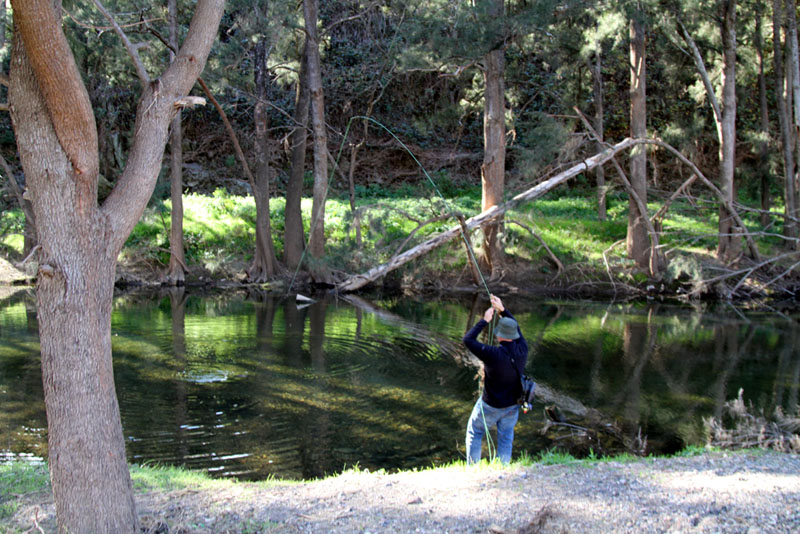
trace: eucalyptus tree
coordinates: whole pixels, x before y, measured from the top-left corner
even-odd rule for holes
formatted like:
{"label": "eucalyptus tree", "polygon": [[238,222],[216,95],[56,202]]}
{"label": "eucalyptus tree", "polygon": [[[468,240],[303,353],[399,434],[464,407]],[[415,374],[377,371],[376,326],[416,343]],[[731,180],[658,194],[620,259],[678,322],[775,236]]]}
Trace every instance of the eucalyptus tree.
{"label": "eucalyptus tree", "polygon": [[[186,266],[184,247],[183,224],[183,155],[182,146],[183,140],[182,129],[181,112],[179,109],[172,122],[169,146],[170,146],[170,176],[171,220],[169,240],[170,246],[170,258],[165,281],[171,285],[183,285],[185,280]],[[179,47],[178,34],[178,13],[177,0],[168,0],[169,50],[169,62],[175,61],[175,52]]]}
{"label": "eucalyptus tree", "polygon": [[161,165],[171,120],[202,71],[214,40],[223,11],[222,0],[199,0],[184,42],[171,66],[152,79],[134,44],[123,38],[142,85],[131,147],[124,170],[103,203],[98,204],[99,157],[98,134],[90,97],[62,28],[60,3],[47,0],[14,0],[14,39],[10,75],[9,102],[18,148],[36,218],[39,249],[37,301],[43,381],[48,423],[48,457],[59,532],[100,533],[139,532],[114,381],[111,351],[111,311],[117,256],[151,196]]}
{"label": "eucalyptus tree", "polygon": [[794,139],[791,128],[792,119],[789,107],[791,93],[786,90],[786,82],[787,78],[784,57],[784,50],[782,34],[784,29],[784,4],[782,0],[772,0],[772,23],[773,69],[775,100],[777,109],[783,160],[784,201],[786,220],[784,224],[784,235],[791,241],[797,238],[797,226],[795,219],[797,212],[797,192],[795,188],[795,170]]}
{"label": "eucalyptus tree", "polygon": [[791,63],[784,51],[792,49],[789,45],[792,40],[789,29],[786,3],[782,0],[773,0],[773,57],[774,91],[778,117],[783,158],[785,219],[784,232],[789,248],[797,248],[798,226],[798,202],[796,173],[798,160],[795,151],[798,142],[796,133],[793,128],[793,96],[791,83],[793,72]]}
{"label": "eucalyptus tree", "polygon": [[[706,92],[706,98],[712,110],[718,138],[719,186],[727,203],[732,204],[735,199],[735,186],[734,181],[736,148],[736,0],[709,0],[676,7],[676,23],[684,40],[694,59],[697,71]],[[741,234],[746,230],[737,227],[731,214],[722,202],[719,208],[718,239],[717,256],[726,262],[735,259],[741,253]],[[706,66],[710,62],[719,76],[720,88],[716,88]],[[707,40],[705,45],[698,45],[695,32]],[[719,53],[715,53],[715,47],[719,48]]]}
{"label": "eucalyptus tree", "polygon": [[306,38],[308,42],[305,48],[306,55],[304,61],[308,72],[306,72],[310,102],[313,155],[313,175],[314,179],[312,208],[308,247],[311,255],[316,261],[311,270],[316,281],[325,283],[330,281],[330,274],[320,263],[324,255],[324,244],[325,208],[328,180],[328,159],[327,136],[325,121],[325,102],[320,61],[320,45],[318,27],[318,0],[303,0],[303,8]]}
{"label": "eucalyptus tree", "polygon": [[[630,84],[630,130],[632,138],[647,138],[646,78],[645,43],[645,7],[641,1],[634,1],[629,16]],[[629,257],[641,267],[648,266],[650,252],[646,224],[647,213],[642,213],[639,206],[643,205],[646,209],[647,191],[647,157],[644,144],[633,148],[630,159],[630,182],[632,191],[629,200],[627,233],[626,238],[626,249]],[[633,196],[638,196],[639,202]]]}
{"label": "eucalyptus tree", "polygon": [[769,167],[769,147],[770,127],[769,108],[767,94],[767,84],[765,71],[766,61],[764,47],[765,2],[757,0],[753,4],[752,18],[754,22],[752,30],[752,40],[757,64],[758,106],[759,112],[757,148],[758,152],[757,172],[760,180],[761,215],[760,220],[762,226],[766,227],[771,223],[769,214],[771,202],[770,189],[772,171]]}
{"label": "eucalyptus tree", "polygon": [[305,48],[309,46],[308,38],[302,37],[303,49],[300,53],[301,59],[295,87],[294,112],[293,116],[294,122],[290,136],[291,151],[289,177],[287,181],[285,199],[284,236],[284,251],[283,260],[290,269],[297,269],[302,261],[305,242],[301,206],[305,169],[307,130],[310,97],[307,80],[307,65],[306,61],[309,53]]}
{"label": "eucalyptus tree", "polygon": [[[542,32],[553,12],[554,2],[504,2],[500,0],[487,0],[465,3],[454,3],[438,0],[421,0],[414,4],[412,15],[414,26],[407,36],[409,45],[404,52],[404,61],[407,68],[428,68],[446,75],[458,75],[476,70],[482,75],[483,105],[483,139],[484,157],[480,168],[482,188],[482,212],[502,203],[505,191],[507,131],[509,111],[505,86],[506,53],[509,41]],[[503,218],[499,217],[482,225],[483,240],[480,255],[482,266],[491,271],[493,276],[499,275],[503,264],[503,247],[500,238],[503,231]]]}

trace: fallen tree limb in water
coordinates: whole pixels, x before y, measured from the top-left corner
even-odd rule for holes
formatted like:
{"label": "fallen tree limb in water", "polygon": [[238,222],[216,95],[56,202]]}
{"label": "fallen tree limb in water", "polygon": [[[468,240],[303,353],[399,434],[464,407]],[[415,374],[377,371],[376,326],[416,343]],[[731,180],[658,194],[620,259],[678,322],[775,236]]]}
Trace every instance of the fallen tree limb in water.
{"label": "fallen tree limb in water", "polygon": [[[622,141],[598,154],[519,194],[503,204],[494,206],[478,215],[466,220],[464,225],[466,230],[470,230],[501,215],[522,203],[536,199],[562,183],[579,174],[590,170],[609,161],[618,153],[650,140],[626,138]],[[335,287],[339,292],[349,292],[357,290],[385,275],[395,269],[419,257],[458,236],[462,229],[460,225],[455,226],[412,248],[392,258],[387,262],[371,269],[364,273],[350,276]]]}

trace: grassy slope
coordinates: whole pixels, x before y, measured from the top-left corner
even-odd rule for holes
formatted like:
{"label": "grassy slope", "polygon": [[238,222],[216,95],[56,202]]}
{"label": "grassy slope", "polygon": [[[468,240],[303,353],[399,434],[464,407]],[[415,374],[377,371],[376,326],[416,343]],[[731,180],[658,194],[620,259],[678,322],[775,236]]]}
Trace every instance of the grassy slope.
{"label": "grassy slope", "polygon": [[[635,274],[632,263],[625,258],[624,242],[627,222],[627,197],[609,195],[607,221],[597,220],[595,191],[563,188],[507,214],[506,230],[503,240],[512,265],[529,270],[527,275],[549,280],[555,274],[554,265],[539,239],[543,240],[567,268],[559,283],[571,283],[607,277],[607,269],[612,269],[621,282],[642,283],[646,277]],[[434,234],[453,225],[452,219],[423,224],[445,213],[456,210],[469,217],[480,211],[480,188],[443,187],[446,202],[430,187],[405,187],[391,192],[376,188],[358,188],[356,201],[361,243],[357,241],[355,218],[346,198],[330,198],[327,203],[325,224],[327,261],[334,270],[346,273],[358,273],[386,261],[402,247],[406,249]],[[218,190],[213,196],[187,195],[184,199],[184,228],[187,263],[192,270],[210,277],[231,277],[241,273],[253,256],[255,209],[252,197],[235,197]],[[675,201],[664,220],[661,243],[670,258],[671,270],[666,273],[668,280],[682,274],[694,279],[703,276],[698,258],[712,260],[716,244],[717,209],[714,203],[691,205],[684,201]],[[120,260],[124,266],[147,266],[139,272],[157,273],[168,264],[170,204],[167,200],[152,202],[129,238]],[[407,282],[437,275],[458,274],[466,279],[466,255],[460,242],[454,241],[391,274]],[[20,214],[12,211],[0,214],[0,225],[4,230],[0,247],[9,257],[20,257],[22,245]],[[284,201],[281,197],[271,200],[271,219],[276,252],[280,258],[283,250]],[[757,237],[758,244],[765,255],[776,254],[782,241],[773,234]],[[308,231],[311,207],[311,199],[303,199],[304,223]],[[744,216],[752,230],[761,230],[756,217]],[[655,200],[647,205],[654,214],[663,204]],[[471,236],[473,248],[480,249],[479,232]],[[411,232],[414,238],[404,244]]]}

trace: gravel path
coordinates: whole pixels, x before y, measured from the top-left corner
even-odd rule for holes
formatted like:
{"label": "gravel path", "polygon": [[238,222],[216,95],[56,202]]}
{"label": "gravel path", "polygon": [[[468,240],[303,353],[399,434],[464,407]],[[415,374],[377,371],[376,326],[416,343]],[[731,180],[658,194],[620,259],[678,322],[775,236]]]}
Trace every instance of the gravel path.
{"label": "gravel path", "polygon": [[[304,483],[280,483],[272,487],[250,483],[224,483],[208,489],[137,494],[137,505],[144,531],[153,533],[214,534],[233,533],[493,533],[497,534],[670,533],[722,533],[763,534],[800,532],[800,455],[761,451],[715,452],[687,458],[642,459],[630,462],[604,462],[501,468],[471,468],[460,466],[394,474],[348,472],[334,478]],[[16,513],[17,525],[28,529],[34,508],[32,503]],[[37,504],[39,525],[52,526],[52,509],[41,503]]]}

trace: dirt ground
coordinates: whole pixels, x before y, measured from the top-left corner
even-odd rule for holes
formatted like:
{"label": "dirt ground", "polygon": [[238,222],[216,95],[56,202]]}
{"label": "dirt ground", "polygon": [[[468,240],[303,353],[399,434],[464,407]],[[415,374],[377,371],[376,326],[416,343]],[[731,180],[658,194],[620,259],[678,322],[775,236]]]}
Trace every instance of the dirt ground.
{"label": "dirt ground", "polygon": [[[216,482],[208,487],[170,491],[138,492],[135,499],[144,534],[369,533],[505,534],[672,533],[786,534],[800,532],[800,455],[752,450],[735,452],[708,452],[699,456],[567,464],[476,468],[462,465],[392,474],[352,471],[324,480],[302,482],[254,483]],[[0,532],[55,532],[54,509],[49,495],[29,496]]]}

